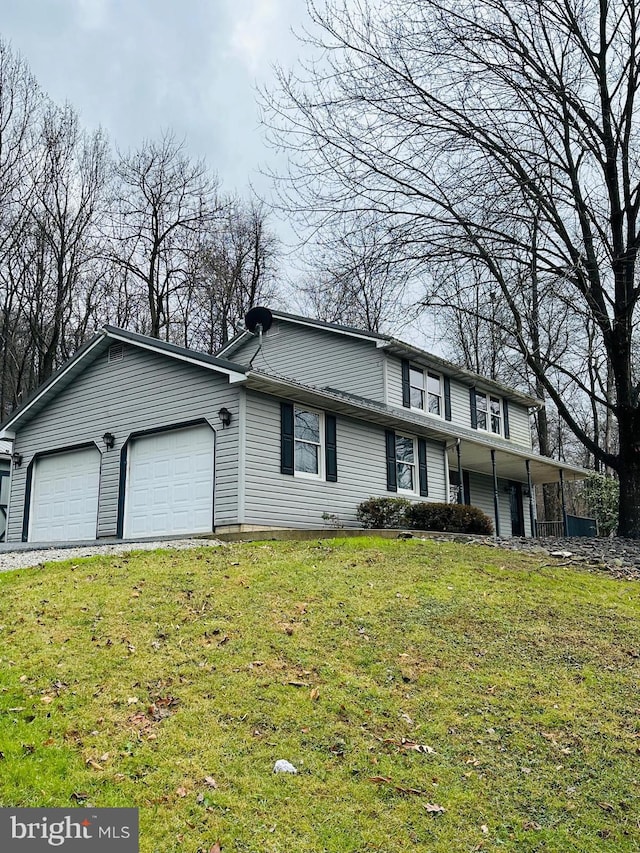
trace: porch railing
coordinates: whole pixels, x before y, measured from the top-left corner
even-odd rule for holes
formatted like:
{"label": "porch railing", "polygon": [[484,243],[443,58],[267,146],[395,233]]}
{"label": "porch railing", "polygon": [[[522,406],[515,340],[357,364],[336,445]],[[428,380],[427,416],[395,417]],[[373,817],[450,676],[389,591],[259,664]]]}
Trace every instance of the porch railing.
{"label": "porch railing", "polygon": [[536,532],[537,538],[562,537],[564,536],[564,526],[562,521],[536,521]]}
{"label": "porch railing", "polygon": [[[591,518],[567,515],[567,528],[566,535],[570,537],[589,536],[598,536],[597,524],[596,520]],[[565,532],[563,522],[561,521],[540,521],[536,522],[536,535],[538,538],[559,537],[565,537]]]}

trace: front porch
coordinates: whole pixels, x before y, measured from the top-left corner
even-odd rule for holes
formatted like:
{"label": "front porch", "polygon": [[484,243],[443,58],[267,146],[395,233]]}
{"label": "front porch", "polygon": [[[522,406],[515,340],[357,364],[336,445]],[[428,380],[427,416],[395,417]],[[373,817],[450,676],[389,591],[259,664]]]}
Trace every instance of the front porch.
{"label": "front porch", "polygon": [[[559,537],[597,535],[594,521],[570,515],[567,511],[565,484],[583,479],[588,473],[580,467],[553,460],[519,448],[505,448],[503,441],[492,446],[472,440],[458,439],[446,445],[445,457],[448,465],[449,501],[472,504],[481,508],[493,519],[496,537],[512,536],[523,537]],[[537,521],[535,487],[548,483],[559,483],[561,506],[561,518],[553,521]]]}

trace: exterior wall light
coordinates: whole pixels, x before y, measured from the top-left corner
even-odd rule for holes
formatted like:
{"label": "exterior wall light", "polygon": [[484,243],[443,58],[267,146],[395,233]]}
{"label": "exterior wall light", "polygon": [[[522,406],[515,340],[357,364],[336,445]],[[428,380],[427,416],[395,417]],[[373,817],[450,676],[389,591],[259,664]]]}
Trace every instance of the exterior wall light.
{"label": "exterior wall light", "polygon": [[22,454],[18,453],[19,452],[14,452],[11,458],[13,463],[15,467],[20,467],[22,464],[23,458]]}
{"label": "exterior wall light", "polygon": [[114,434],[110,432],[106,432],[102,437],[107,450],[113,449],[115,442],[115,438]]}
{"label": "exterior wall light", "polygon": [[218,416],[221,422],[223,428],[227,427],[231,424],[232,415],[230,411],[226,407],[222,407],[218,412]]}

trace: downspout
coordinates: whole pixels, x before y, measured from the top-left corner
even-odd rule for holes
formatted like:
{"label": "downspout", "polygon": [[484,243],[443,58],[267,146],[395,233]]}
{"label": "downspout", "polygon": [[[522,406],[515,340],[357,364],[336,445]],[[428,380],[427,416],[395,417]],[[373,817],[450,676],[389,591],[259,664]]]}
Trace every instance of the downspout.
{"label": "downspout", "polygon": [[494,504],[495,524],[495,533],[496,539],[500,537],[499,503],[498,482],[496,468],[495,450],[491,448],[491,457],[493,477]]}

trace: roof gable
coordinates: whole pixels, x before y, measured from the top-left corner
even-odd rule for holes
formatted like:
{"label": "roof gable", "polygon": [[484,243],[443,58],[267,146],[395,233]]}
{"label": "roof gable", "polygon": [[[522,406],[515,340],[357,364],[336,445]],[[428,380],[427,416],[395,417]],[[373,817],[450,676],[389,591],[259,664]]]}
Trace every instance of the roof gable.
{"label": "roof gable", "polygon": [[122,342],[229,376],[229,382],[240,382],[245,380],[246,368],[230,361],[212,356],[112,326],[106,326],[88,341],[55,373],[44,383],[0,425],[0,438],[12,438],[14,430],[26,420],[30,419],[64,389],[69,386],[82,371],[98,357],[106,352],[113,342]]}

